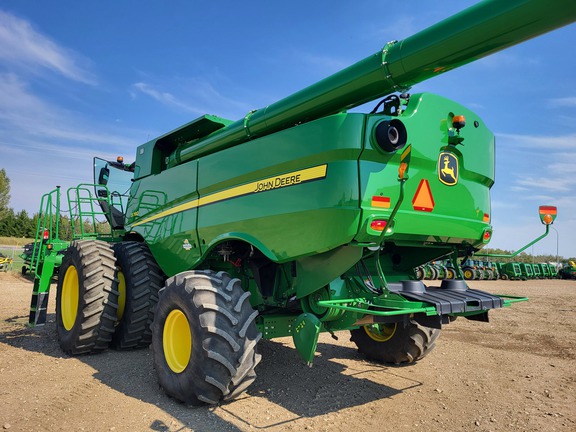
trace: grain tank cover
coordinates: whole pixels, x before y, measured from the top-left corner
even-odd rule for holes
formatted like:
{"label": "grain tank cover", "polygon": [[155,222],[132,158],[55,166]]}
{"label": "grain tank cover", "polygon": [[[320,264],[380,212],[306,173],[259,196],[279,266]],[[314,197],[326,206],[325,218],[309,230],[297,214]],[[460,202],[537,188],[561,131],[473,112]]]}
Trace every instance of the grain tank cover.
{"label": "grain tank cover", "polygon": [[206,114],[178,128],[148,142],[138,147],[136,158],[136,162],[135,179],[145,177],[151,174],[158,174],[165,166],[166,157],[176,150],[180,146],[185,144],[192,143],[230,125],[234,121],[211,115]]}

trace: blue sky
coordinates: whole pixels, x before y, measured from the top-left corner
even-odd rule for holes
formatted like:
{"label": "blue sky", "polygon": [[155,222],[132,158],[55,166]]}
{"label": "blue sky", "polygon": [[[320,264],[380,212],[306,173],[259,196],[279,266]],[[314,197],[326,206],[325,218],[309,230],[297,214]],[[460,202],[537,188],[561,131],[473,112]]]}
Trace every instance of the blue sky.
{"label": "blue sky", "polygon": [[[11,208],[37,213],[40,196],[60,184],[64,189],[80,182],[91,182],[92,156],[114,159],[118,154],[132,162],[137,145],[206,113],[236,120],[252,109],[261,108],[380,50],[388,40],[400,40],[476,2],[472,1],[447,2],[418,0],[404,2],[358,0],[354,2],[310,1],[273,2],[256,0],[249,2],[195,1],[86,1],[4,0],[0,5],[0,168],[5,168],[11,180]],[[429,91],[449,97],[476,111],[497,135],[496,185],[492,189],[492,220],[494,235],[490,246],[514,251],[543,232],[538,216],[539,204],[558,205],[558,218],[553,227],[558,231],[559,255],[576,257],[576,28],[574,24],[415,86],[411,92]],[[556,231],[527,252],[556,254]]]}

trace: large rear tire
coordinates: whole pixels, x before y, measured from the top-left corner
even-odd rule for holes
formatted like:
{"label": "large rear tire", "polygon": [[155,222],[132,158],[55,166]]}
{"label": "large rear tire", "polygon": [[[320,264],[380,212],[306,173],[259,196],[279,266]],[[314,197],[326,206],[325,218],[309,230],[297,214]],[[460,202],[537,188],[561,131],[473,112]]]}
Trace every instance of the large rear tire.
{"label": "large rear tire", "polygon": [[150,327],[153,321],[155,307],[158,300],[158,294],[163,285],[164,279],[163,273],[155,261],[146,244],[135,242],[122,242],[114,245],[118,273],[120,300],[117,315],[118,323],[112,341],[112,346],[118,350],[134,349],[148,347],[153,339]]}
{"label": "large rear tire", "polygon": [[205,403],[215,404],[222,400],[230,400],[242,393],[256,378],[255,368],[262,357],[256,352],[256,346],[261,337],[254,320],[258,314],[249,304],[250,293],[243,290],[239,279],[232,279],[224,272],[216,273],[212,271],[187,271],[166,280],[166,287],[161,291],[152,327],[152,346],[155,366],[160,384],[168,395],[188,404],[197,405]]}
{"label": "large rear tire", "polygon": [[63,259],[58,280],[56,303],[57,329],[60,346],[64,352],[74,355],[101,351],[107,348],[112,338],[118,305],[118,281],[115,276],[116,271],[114,252],[109,244],[101,241],[91,240],[73,241]]}
{"label": "large rear tire", "polygon": [[421,359],[434,349],[436,340],[440,334],[440,330],[423,326],[411,319],[407,325],[400,323],[367,325],[351,331],[351,340],[357,345],[359,352],[367,357],[368,359],[380,362],[397,364],[412,363]]}

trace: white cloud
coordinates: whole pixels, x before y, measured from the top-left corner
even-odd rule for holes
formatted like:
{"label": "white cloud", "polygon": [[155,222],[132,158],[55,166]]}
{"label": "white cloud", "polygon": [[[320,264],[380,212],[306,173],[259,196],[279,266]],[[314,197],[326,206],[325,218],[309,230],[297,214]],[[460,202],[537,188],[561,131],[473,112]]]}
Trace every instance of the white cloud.
{"label": "white cloud", "polygon": [[139,92],[150,97],[163,104],[169,106],[175,107],[190,112],[201,115],[204,111],[193,106],[189,105],[175,97],[174,95],[169,92],[159,90],[155,88],[151,85],[143,82],[140,82],[133,84],[133,88]]}
{"label": "white cloud", "polygon": [[550,99],[548,101],[548,105],[555,108],[562,107],[576,107],[576,95],[571,97],[556,98]]}
{"label": "white cloud", "polygon": [[48,37],[35,30],[29,22],[4,11],[0,10],[0,61],[15,66],[26,69],[30,72],[39,73],[38,67],[51,70],[64,76],[69,79],[91,85],[95,84],[95,77],[80,63],[88,63],[87,59],[72,51],[60,46]]}
{"label": "white cloud", "polygon": [[[169,107],[198,115],[216,113],[221,116],[225,116],[232,119],[238,118],[244,115],[253,108],[243,102],[232,99],[224,96],[210,83],[205,80],[189,77],[185,78],[171,77],[155,84],[147,82],[138,82],[132,85],[131,93],[133,97],[143,94]],[[169,87],[170,91],[165,90]]]}
{"label": "white cloud", "polygon": [[517,134],[497,133],[495,134],[500,143],[505,140],[515,144],[519,144],[525,148],[536,148],[550,150],[572,150],[576,151],[576,134],[552,136],[542,136]]}
{"label": "white cloud", "polygon": [[545,177],[527,177],[520,179],[516,180],[516,183],[520,185],[530,187],[534,189],[544,189],[550,191],[560,192],[564,192],[569,191],[573,189],[573,179],[564,177],[559,178]]}
{"label": "white cloud", "polygon": [[0,131],[5,136],[17,137],[26,141],[40,143],[55,140],[59,142],[66,141],[83,145],[87,144],[98,145],[110,144],[115,147],[136,146],[134,142],[127,142],[127,138],[95,131],[101,128],[84,124],[75,114],[49,104],[31,93],[28,87],[23,81],[13,74],[0,74]]}

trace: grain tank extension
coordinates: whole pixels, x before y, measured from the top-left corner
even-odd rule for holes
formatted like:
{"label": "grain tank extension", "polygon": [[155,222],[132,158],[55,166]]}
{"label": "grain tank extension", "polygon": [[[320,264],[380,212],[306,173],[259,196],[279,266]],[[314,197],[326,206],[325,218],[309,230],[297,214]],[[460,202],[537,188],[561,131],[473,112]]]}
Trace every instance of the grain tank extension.
{"label": "grain tank extension", "polygon": [[[291,336],[302,359],[312,364],[319,333],[349,331],[361,354],[375,361],[399,364],[416,362],[432,350],[443,326],[460,317],[487,322],[489,310],[524,300],[470,289],[458,265],[488,243],[492,235],[490,193],[494,180],[494,135],[476,113],[457,103],[431,93],[408,93],[412,85],[576,20],[576,2],[509,1],[484,1],[406,39],[389,43],[379,52],[307,88],[233,122],[208,114],[138,147],[134,164],[95,160],[94,193],[80,199],[85,186],[72,191],[71,208],[89,201],[112,227],[107,235],[78,233],[58,266],[57,325],[61,348],[72,354],[98,352],[111,344],[121,349],[152,346],[158,379],[167,394],[189,404],[214,403],[236,397],[254,381],[260,357],[257,351],[258,340]],[[456,278],[431,287],[416,278],[415,268],[433,260],[446,260],[457,273]],[[49,284],[36,282],[29,321],[41,325]],[[370,113],[351,113],[346,110],[381,98]],[[547,206],[552,216],[546,219],[546,234],[557,209]]]}

